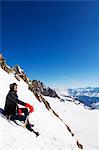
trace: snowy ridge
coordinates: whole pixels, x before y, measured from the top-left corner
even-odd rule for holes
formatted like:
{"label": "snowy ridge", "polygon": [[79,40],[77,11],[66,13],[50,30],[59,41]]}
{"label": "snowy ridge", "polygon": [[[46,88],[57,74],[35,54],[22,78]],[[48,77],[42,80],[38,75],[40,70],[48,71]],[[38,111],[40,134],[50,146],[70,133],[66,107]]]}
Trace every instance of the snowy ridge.
{"label": "snowy ridge", "polygon": [[34,148],[32,149],[36,150],[76,150],[80,149],[78,147],[79,143],[76,142],[78,142],[71,134],[67,129],[63,122],[59,120],[60,119],[56,117],[51,110],[49,112],[45,107],[45,106],[43,102],[40,103],[36,98],[32,92],[28,90],[28,84],[26,83],[20,78],[20,81],[16,80],[13,73],[11,73],[9,74],[0,68],[0,86],[1,84],[0,93],[0,108],[3,108],[5,103],[5,98],[8,92],[9,88],[9,84],[16,82],[18,85],[18,91],[19,99],[23,100],[22,101],[30,103],[32,105],[34,105],[35,112],[31,114],[30,119],[31,122],[34,123],[36,129],[39,130],[40,134],[40,137],[36,138],[34,134],[29,132],[29,131],[17,126],[13,126],[6,121],[5,119],[0,116],[0,149],[11,150],[25,150]]}

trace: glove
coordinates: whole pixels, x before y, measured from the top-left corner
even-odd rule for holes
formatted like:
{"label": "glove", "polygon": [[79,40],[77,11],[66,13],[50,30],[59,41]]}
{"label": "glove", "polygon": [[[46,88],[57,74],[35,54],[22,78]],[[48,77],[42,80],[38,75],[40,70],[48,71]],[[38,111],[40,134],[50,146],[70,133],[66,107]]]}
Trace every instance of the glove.
{"label": "glove", "polygon": [[19,107],[18,111],[18,115],[21,115],[22,113],[22,111]]}
{"label": "glove", "polygon": [[25,107],[29,108],[31,114],[34,110],[34,109],[30,104],[26,103]]}

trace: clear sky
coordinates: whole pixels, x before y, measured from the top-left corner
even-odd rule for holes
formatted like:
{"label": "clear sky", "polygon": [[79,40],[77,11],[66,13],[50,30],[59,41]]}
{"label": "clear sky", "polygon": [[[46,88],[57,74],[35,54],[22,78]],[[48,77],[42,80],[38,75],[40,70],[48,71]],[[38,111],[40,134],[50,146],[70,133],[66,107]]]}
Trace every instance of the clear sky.
{"label": "clear sky", "polygon": [[47,85],[54,87],[76,87],[95,86],[99,86],[99,2],[95,1],[79,2],[81,1],[71,2],[66,1],[62,2],[46,2],[48,1],[42,2],[38,2],[33,1],[27,2],[26,1],[20,2],[21,1],[13,2],[10,1],[6,2],[1,1],[1,6],[1,49],[5,48],[3,53],[5,58],[7,62],[10,66],[14,66],[15,64],[19,64],[30,78],[31,79],[36,79],[42,81]]}

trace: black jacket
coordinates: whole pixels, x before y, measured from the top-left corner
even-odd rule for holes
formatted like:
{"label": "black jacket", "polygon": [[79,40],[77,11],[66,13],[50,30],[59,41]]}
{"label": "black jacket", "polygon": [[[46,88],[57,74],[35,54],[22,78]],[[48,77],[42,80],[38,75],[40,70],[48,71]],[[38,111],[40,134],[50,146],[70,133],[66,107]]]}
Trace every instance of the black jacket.
{"label": "black jacket", "polygon": [[5,115],[9,116],[10,115],[14,115],[18,113],[18,104],[25,106],[27,104],[23,102],[18,99],[17,93],[13,91],[9,91],[9,92],[6,97],[6,100],[4,110]]}

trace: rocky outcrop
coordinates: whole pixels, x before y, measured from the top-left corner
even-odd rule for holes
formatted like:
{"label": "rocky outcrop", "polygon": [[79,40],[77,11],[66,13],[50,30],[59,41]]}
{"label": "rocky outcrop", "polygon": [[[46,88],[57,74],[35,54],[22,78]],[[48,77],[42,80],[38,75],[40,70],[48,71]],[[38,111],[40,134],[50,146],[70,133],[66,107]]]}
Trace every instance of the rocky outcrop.
{"label": "rocky outcrop", "polygon": [[2,55],[2,53],[0,53],[0,64],[1,68],[7,72],[7,73],[11,73],[12,71],[12,69],[7,65],[5,60]]}
{"label": "rocky outcrop", "polygon": [[29,89],[35,93],[36,93],[36,92],[41,94],[45,96],[55,97],[60,98],[54,90],[50,88],[45,86],[42,82],[35,80],[34,79],[30,85],[29,84]]}
{"label": "rocky outcrop", "polygon": [[[29,80],[27,76],[24,72],[19,65],[18,66],[17,63],[13,69],[15,72],[15,77],[19,82],[20,80],[21,77],[26,83],[29,83]],[[19,79],[19,77],[20,77],[20,78]]]}
{"label": "rocky outcrop", "polygon": [[3,59],[2,54],[0,54],[0,65],[3,70],[4,70],[8,73],[12,73],[13,72],[15,77],[19,82],[20,80],[20,78],[24,80],[29,86],[28,89],[29,87],[29,91],[30,90],[34,93],[39,93],[45,96],[55,97],[60,98],[54,90],[50,88],[45,86],[42,82],[35,80],[32,81],[32,83],[24,72],[19,65],[16,64],[13,68],[9,67],[6,63],[4,57]]}

